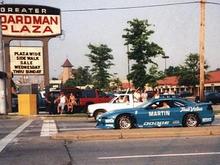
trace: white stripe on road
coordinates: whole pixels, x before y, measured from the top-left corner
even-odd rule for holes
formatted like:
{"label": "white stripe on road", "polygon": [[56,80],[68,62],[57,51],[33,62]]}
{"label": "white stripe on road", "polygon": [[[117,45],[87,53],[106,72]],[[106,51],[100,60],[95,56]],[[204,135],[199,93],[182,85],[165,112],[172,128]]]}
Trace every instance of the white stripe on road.
{"label": "white stripe on road", "polygon": [[32,123],[33,120],[31,119],[27,121],[13,131],[8,135],[2,139],[0,141],[0,153],[7,145],[8,144],[21,132],[28,126]]}
{"label": "white stripe on road", "polygon": [[40,136],[50,136],[55,134],[59,131],[57,131],[57,127],[55,121],[53,120],[44,120],[43,123]]}
{"label": "white stripe on road", "polygon": [[139,158],[147,158],[162,157],[173,157],[188,156],[196,156],[211,155],[220,155],[220,152],[207,152],[205,153],[190,153],[174,154],[168,154],[152,155],[139,155],[123,156],[107,157],[98,157],[99,160],[117,159],[124,159]]}

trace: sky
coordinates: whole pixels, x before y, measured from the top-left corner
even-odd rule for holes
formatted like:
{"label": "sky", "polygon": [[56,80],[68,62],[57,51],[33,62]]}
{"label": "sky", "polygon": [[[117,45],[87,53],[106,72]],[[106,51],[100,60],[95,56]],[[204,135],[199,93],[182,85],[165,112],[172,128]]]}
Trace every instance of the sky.
{"label": "sky", "polygon": [[[124,45],[125,41],[121,36],[125,33],[124,29],[129,27],[127,22],[136,18],[143,20],[146,19],[152,24],[151,29],[155,31],[150,38],[150,40],[158,44],[165,52],[166,56],[169,56],[166,62],[167,66],[177,66],[184,63],[184,61],[189,53],[199,53],[199,3],[197,3],[182,5],[141,8],[123,10],[81,11],[69,12],[69,10],[106,8],[141,6],[181,2],[195,2],[195,0],[61,0],[4,0],[4,4],[26,4],[43,5],[58,8],[61,10],[62,27],[63,35],[52,39],[49,42],[49,61],[50,77],[58,77],[62,70],[61,66],[68,57],[75,69],[81,66],[92,66],[88,58],[88,57],[84,55],[89,53],[88,44],[105,44],[113,50],[112,53],[114,60],[112,61],[115,65],[108,71],[113,74],[117,72],[117,76],[122,80],[126,79],[126,76],[128,72],[127,52],[127,47]],[[220,67],[220,5],[216,4],[206,4],[206,29],[205,52],[205,59],[210,67],[209,70],[214,70]],[[159,66],[160,71],[165,69],[165,61],[161,57],[155,59]],[[209,2],[214,2],[219,3],[219,0],[206,0]]]}

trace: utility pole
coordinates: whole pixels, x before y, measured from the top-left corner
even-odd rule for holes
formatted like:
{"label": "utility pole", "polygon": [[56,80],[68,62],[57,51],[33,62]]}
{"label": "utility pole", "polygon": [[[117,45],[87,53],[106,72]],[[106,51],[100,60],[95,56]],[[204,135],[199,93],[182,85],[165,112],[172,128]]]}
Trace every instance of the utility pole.
{"label": "utility pole", "polygon": [[[130,74],[130,61],[128,55],[129,57],[129,50],[130,52],[129,45],[127,45],[127,56],[128,62],[127,60],[128,64],[128,74]],[[129,88],[131,88],[130,80],[128,80]]]}
{"label": "utility pole", "polygon": [[205,77],[204,72],[204,63],[205,59],[204,61],[205,51],[205,6],[206,0],[201,0],[200,3],[200,24],[199,41],[199,54],[200,70],[200,82],[199,91],[200,101],[203,101],[204,99],[204,81]]}
{"label": "utility pole", "polygon": [[[4,77],[0,78],[0,114],[6,114],[6,93],[5,82],[6,76],[2,76]],[[0,72],[4,73],[4,67],[3,60],[4,62],[3,50],[3,46],[2,31],[1,18],[0,20]]]}

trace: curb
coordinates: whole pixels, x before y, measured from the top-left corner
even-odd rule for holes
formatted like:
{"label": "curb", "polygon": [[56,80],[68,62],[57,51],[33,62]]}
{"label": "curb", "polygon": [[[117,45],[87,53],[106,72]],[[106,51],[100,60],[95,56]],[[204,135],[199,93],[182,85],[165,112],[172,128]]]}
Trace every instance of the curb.
{"label": "curb", "polygon": [[51,139],[56,140],[80,141],[89,140],[106,140],[125,139],[129,139],[150,138],[155,138],[176,137],[180,137],[201,136],[220,136],[220,126],[209,126],[209,127],[183,128],[178,128],[180,127],[174,128],[151,128],[141,129],[121,130],[100,130],[78,131],[65,132],[56,134],[52,136],[51,135]]}

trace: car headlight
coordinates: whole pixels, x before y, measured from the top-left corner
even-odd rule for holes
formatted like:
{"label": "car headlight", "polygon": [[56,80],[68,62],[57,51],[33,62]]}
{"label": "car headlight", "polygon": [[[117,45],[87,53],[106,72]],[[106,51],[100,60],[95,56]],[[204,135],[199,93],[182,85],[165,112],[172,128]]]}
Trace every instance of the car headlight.
{"label": "car headlight", "polygon": [[114,123],[114,119],[105,119],[105,123]]}
{"label": "car headlight", "polygon": [[101,116],[97,119],[99,122],[110,123],[114,123],[114,119],[113,118],[101,117]]}
{"label": "car headlight", "polygon": [[112,118],[103,117],[102,120],[103,121],[106,123],[114,123],[114,119]]}

